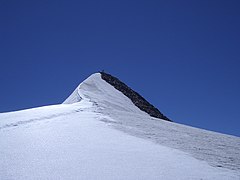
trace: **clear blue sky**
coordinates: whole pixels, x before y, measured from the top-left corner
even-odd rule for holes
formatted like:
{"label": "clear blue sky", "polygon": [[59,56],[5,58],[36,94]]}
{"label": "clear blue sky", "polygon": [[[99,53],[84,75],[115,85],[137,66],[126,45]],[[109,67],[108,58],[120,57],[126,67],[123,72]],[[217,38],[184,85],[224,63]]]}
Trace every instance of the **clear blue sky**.
{"label": "clear blue sky", "polygon": [[234,135],[240,136],[240,0],[227,0],[187,1],[171,0],[163,1],[157,0],[133,1],[129,0],[113,1],[103,1],[58,0],[24,1],[0,0],[0,100],[0,112],[4,112],[52,104],[60,103],[74,90],[77,85],[91,74],[102,69],[116,76],[142,95],[169,117],[176,122],[202,128]]}

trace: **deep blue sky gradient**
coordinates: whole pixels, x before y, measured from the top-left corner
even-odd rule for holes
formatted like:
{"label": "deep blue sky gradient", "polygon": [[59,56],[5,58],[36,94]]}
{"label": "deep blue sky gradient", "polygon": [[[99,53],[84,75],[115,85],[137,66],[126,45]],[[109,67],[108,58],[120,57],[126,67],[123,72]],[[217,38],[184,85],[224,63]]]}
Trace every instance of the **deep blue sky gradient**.
{"label": "deep blue sky gradient", "polygon": [[0,5],[0,101],[0,112],[5,112],[46,105],[61,103],[74,90],[77,85],[91,74],[103,69],[119,78],[143,96],[162,111],[166,115],[176,122],[219,132],[240,136],[240,14],[240,0],[230,0],[184,1],[174,0],[162,1],[158,0],[150,1],[139,1],[123,0],[119,1],[105,0],[99,1],[59,0],[23,1],[1,0]]}

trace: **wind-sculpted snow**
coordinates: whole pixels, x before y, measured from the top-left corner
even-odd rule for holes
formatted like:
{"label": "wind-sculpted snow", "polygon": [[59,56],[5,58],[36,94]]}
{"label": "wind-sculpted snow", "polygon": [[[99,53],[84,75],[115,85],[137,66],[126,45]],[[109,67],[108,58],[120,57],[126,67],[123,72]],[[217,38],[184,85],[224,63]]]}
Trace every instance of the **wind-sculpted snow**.
{"label": "wind-sculpted snow", "polygon": [[[169,123],[164,121],[160,121],[156,118],[151,118],[138,116],[134,114],[117,112],[116,115],[112,114],[111,117],[115,117],[115,122],[107,122],[114,127],[125,132],[135,136],[147,139],[159,144],[173,148],[181,150],[190,154],[196,158],[207,162],[211,165],[215,167],[222,167],[234,170],[240,171],[240,138],[204,130],[174,123]],[[103,112],[103,114],[107,114],[107,112]]]}
{"label": "wind-sculpted snow", "polygon": [[0,114],[0,179],[4,180],[61,179],[65,180],[72,179],[81,179],[85,180],[93,179],[116,180],[149,179],[180,180],[191,179],[225,180],[240,179],[239,162],[239,138],[189,127],[153,118],[139,109],[125,96],[100,78],[100,74],[94,74],[80,85],[64,104],[37,108],[14,112]]}
{"label": "wind-sculpted snow", "polygon": [[0,130],[2,129],[15,127],[23,125],[28,125],[29,123],[33,123],[39,121],[47,121],[47,120],[63,116],[69,115],[82,111],[88,111],[91,106],[92,106],[90,102],[82,101],[77,106],[73,105],[72,106],[72,111],[69,107],[67,108],[66,109],[66,105],[55,105],[42,107],[25,110],[7,113],[1,113],[0,116],[1,121],[0,122]]}

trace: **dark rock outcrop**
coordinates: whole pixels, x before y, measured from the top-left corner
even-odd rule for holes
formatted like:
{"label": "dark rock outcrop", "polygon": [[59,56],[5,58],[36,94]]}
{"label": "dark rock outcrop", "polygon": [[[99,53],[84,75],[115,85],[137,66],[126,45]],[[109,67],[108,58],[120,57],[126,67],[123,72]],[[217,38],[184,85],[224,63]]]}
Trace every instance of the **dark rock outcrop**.
{"label": "dark rock outcrop", "polygon": [[115,88],[120,91],[125,95],[141,110],[149,114],[150,116],[162,119],[169,121],[171,121],[170,119],[165,116],[156,108],[146,100],[139,94],[122,82],[117,78],[113,76],[102,71],[101,74],[102,79],[109,83],[110,84]]}

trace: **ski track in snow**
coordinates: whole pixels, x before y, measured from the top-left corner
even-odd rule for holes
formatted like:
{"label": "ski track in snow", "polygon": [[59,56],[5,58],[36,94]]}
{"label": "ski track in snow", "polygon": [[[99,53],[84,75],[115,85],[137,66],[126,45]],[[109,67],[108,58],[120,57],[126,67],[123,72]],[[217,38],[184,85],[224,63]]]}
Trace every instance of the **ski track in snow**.
{"label": "ski track in snow", "polygon": [[14,127],[21,125],[25,125],[31,123],[33,123],[37,121],[42,121],[51,119],[62,116],[66,115],[70,115],[77,112],[82,111],[84,110],[82,109],[80,109],[73,112],[65,113],[60,113],[49,115],[50,116],[45,116],[37,118],[30,119],[26,120],[18,121],[16,123],[12,123],[4,125],[1,128],[0,126],[0,130],[2,129]]}

